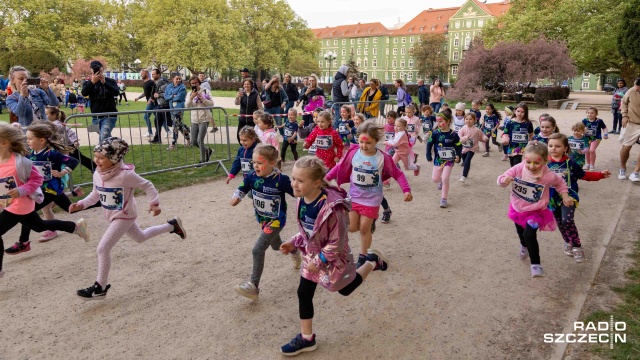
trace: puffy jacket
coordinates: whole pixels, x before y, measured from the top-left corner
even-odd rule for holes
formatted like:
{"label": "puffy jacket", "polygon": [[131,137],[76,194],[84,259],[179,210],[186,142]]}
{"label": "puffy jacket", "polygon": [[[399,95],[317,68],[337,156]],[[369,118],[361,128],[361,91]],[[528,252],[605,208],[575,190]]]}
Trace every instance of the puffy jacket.
{"label": "puffy jacket", "polygon": [[[206,89],[201,88],[201,90],[197,93],[202,96],[202,101],[197,97],[191,98],[191,94],[186,96],[185,107],[190,108],[206,107],[213,106],[214,102],[212,98]],[[190,115],[192,124],[207,123],[211,120],[212,116],[211,114],[211,110],[192,110]]]}

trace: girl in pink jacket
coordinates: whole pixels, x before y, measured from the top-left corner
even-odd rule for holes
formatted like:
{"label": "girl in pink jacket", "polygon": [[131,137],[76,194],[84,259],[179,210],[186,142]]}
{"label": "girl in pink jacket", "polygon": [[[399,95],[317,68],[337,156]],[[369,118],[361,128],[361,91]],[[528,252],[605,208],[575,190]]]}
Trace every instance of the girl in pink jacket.
{"label": "girl in pink jacket", "polygon": [[524,148],[524,162],[517,164],[498,177],[497,181],[500,186],[505,187],[512,183],[511,201],[508,214],[509,218],[514,221],[520,241],[520,259],[525,260],[529,255],[531,264],[531,277],[538,277],[544,276],[543,268],[540,264],[539,246],[537,240],[537,230],[546,231],[554,231],[556,226],[553,214],[548,208],[550,188],[551,186],[561,195],[564,206],[571,207],[574,201],[568,194],[568,188],[562,177],[547,168],[548,151],[547,146],[540,142],[531,142]]}
{"label": "girl in pink jacket", "polygon": [[407,132],[407,121],[402,118],[395,120],[395,135],[393,139],[389,141],[385,141],[385,145],[393,147],[395,151],[393,157],[394,164],[395,163],[403,162],[405,170],[414,170],[414,176],[418,176],[420,172],[420,167],[418,164],[414,164],[415,159],[410,159],[410,155],[414,155],[410,144],[410,136]]}
{"label": "girl in pink jacket", "polygon": [[409,185],[403,173],[388,154],[376,148],[381,136],[378,126],[373,122],[366,122],[358,128],[357,138],[360,144],[351,146],[347,153],[341,160],[326,176],[327,182],[336,179],[338,186],[346,183],[350,183],[349,193],[352,200],[352,208],[349,214],[350,222],[349,232],[360,232],[361,240],[361,251],[357,264],[359,268],[366,260],[367,254],[372,242],[372,227],[379,214],[379,209],[383,201],[383,182],[393,177],[398,183],[402,189],[405,201],[411,201],[412,197]]}
{"label": "girl in pink jacket", "polygon": [[471,161],[475,154],[479,149],[479,142],[488,142],[488,137],[484,135],[481,129],[476,126],[476,116],[472,111],[465,116],[465,124],[458,132],[462,146],[463,175],[460,179],[460,182],[464,183],[468,175],[470,169]]}
{"label": "girl in pink jacket", "polygon": [[141,189],[146,193],[149,204],[149,210],[155,217],[161,213],[158,194],[152,183],[136,174],[133,165],[123,164],[123,159],[128,150],[128,144],[122,139],[115,137],[109,137],[94,148],[94,160],[96,164],[96,170],[93,175],[93,190],[86,198],[70,206],[69,210],[71,213],[82,210],[86,207],[94,204],[99,201],[104,209],[105,217],[109,225],[97,248],[98,262],[98,274],[96,282],[87,288],[76,291],[77,295],[86,300],[100,300],[104,299],[110,286],[108,280],[111,262],[111,250],[120,239],[126,234],[136,242],[141,243],[163,233],[175,233],[183,239],[186,239],[186,232],[182,225],[180,218],[174,217],[165,224],[156,226],[141,230],[136,221],[138,214],[134,193],[135,189]]}
{"label": "girl in pink jacket", "polygon": [[379,270],[386,271],[387,264],[381,253],[375,250],[369,250],[364,264],[356,269],[348,242],[348,231],[349,221],[347,215],[352,208],[344,189],[331,186],[323,179],[326,169],[322,161],[314,156],[304,156],[295,163],[292,173],[292,185],[295,197],[299,197],[297,207],[297,220],[299,231],[289,242],[283,243],[280,247],[282,253],[287,254],[297,250],[302,254],[301,278],[298,290],[299,307],[301,330],[289,343],[281,347],[281,351],[284,355],[291,356],[315,350],[317,346],[312,326],[314,314],[313,297],[318,284],[333,292],[337,291],[346,297],[362,284],[371,271]]}

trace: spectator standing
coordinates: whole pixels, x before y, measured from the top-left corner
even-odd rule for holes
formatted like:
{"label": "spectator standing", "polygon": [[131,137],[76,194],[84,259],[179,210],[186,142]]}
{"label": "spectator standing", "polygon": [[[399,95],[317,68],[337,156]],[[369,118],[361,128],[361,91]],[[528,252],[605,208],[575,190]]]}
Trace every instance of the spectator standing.
{"label": "spectator standing", "polygon": [[399,115],[404,115],[405,111],[405,107],[410,104],[409,98],[407,95],[407,90],[403,80],[397,78],[394,82],[395,87],[396,85],[397,96],[396,100],[397,104],[397,111]]}
{"label": "spectator standing", "polygon": [[[200,148],[200,163],[208,163],[213,150],[205,146],[205,137],[207,133],[208,124],[213,121],[211,110],[206,110],[193,110],[190,112],[191,118],[191,135],[194,139],[192,145]],[[200,78],[195,76],[190,78],[189,82],[191,91],[186,97],[185,108],[194,108],[214,106],[214,102],[210,94],[210,91],[201,86]]]}
{"label": "spectator standing", "polygon": [[430,105],[430,94],[429,90],[422,79],[419,79],[417,83],[419,87],[418,90],[418,95],[420,106],[420,108],[425,105]]}
{"label": "spectator standing", "polygon": [[299,97],[299,93],[296,85],[292,83],[292,76],[287,72],[284,76],[284,80],[283,87],[288,99],[285,109],[285,114],[288,114],[289,109],[293,108],[295,104]]}
{"label": "spectator standing", "polygon": [[[324,107],[325,94],[323,89],[318,86],[317,78],[315,75],[311,75],[308,80],[309,84],[304,92],[301,96],[300,100],[304,103],[307,102],[303,109],[305,112],[309,112],[313,111],[318,107]],[[304,114],[303,116],[304,124],[304,128],[310,125],[314,117],[310,114]]]}
{"label": "spectator standing", "polygon": [[2,114],[2,110],[3,104],[6,100],[7,93],[8,79],[5,79],[3,75],[0,75],[0,114]]}
{"label": "spectator standing", "polygon": [[119,90],[119,94],[118,105],[121,105],[121,102],[124,97],[124,99],[127,107],[128,106],[129,106],[127,97],[126,96],[126,85],[121,81],[123,80],[119,79],[118,78],[117,83]]}
{"label": "spectator standing", "polygon": [[246,78],[243,83],[243,88],[239,89],[235,99],[235,104],[240,105],[239,118],[238,117],[239,122],[237,130],[237,140],[240,145],[240,131],[246,126],[255,127],[253,116],[254,111],[264,108],[254,82],[251,78]]}
{"label": "spectator standing", "polygon": [[61,94],[64,89],[64,85],[60,84],[59,83],[59,79],[55,78],[53,81],[53,84],[50,84],[49,87],[52,91],[59,102],[62,102]]}
{"label": "spectator standing", "polygon": [[[153,69],[151,73],[152,78],[155,83],[153,91],[152,100],[154,102],[156,110],[164,110],[169,109],[169,102],[164,98],[164,94],[169,82],[166,78],[163,78],[159,69]],[[156,129],[156,133],[150,143],[161,143],[161,129],[164,127],[167,132],[167,138],[169,135],[167,118],[169,114],[168,112],[156,112],[156,119],[155,123]]]}
{"label": "spectator standing", "polygon": [[257,84],[255,80],[252,77],[250,73],[248,68],[244,67],[246,68],[241,69],[241,78],[243,81],[247,79],[251,79],[253,84],[253,88],[259,93],[260,93],[261,89],[259,89]]}
{"label": "spectator standing", "polygon": [[302,103],[302,107],[304,110],[304,108],[308,103],[309,102],[301,101],[302,94],[304,94],[309,84],[309,77],[307,76],[305,76],[302,81],[303,85],[301,89],[299,91],[299,97],[297,103],[296,101],[296,106],[297,106],[301,103]]}
{"label": "spectator standing", "polygon": [[209,82],[206,78],[206,74],[203,72],[199,72],[198,75],[198,79],[200,82],[200,88],[206,90],[209,95],[211,95],[211,86]]}
{"label": "spectator standing", "polygon": [[620,79],[617,83],[617,88],[613,91],[612,100],[611,106],[613,115],[613,125],[612,130],[608,133],[615,134],[619,134],[622,126],[621,101],[624,96],[628,90],[626,83],[624,79]]}
{"label": "spectator standing", "polygon": [[[103,72],[103,66],[98,60],[94,60],[89,64],[93,72],[89,80],[84,82],[82,88],[81,96],[88,96],[90,103],[91,113],[95,114],[106,113],[118,113],[114,99],[119,95],[119,89],[116,81],[110,78],[106,78]],[[99,126],[100,142],[110,137],[112,129],[115,127],[117,120],[117,115],[111,114],[112,115],[101,116],[97,115],[92,117],[92,123]]]}
{"label": "spectator standing", "polygon": [[440,109],[445,95],[445,91],[443,86],[440,80],[436,77],[430,87],[430,106],[434,109],[434,113],[438,113]]}
{"label": "spectator standing", "polygon": [[372,118],[378,117],[379,111],[380,100],[382,97],[382,93],[379,89],[379,81],[376,79],[371,79],[369,87],[365,88],[361,96],[360,101],[358,105],[358,111],[363,113],[367,119]]}
{"label": "spectator standing", "polygon": [[348,70],[348,66],[342,65],[335,74],[334,79],[332,86],[332,90],[331,94],[333,103],[332,107],[333,117],[333,127],[336,128],[339,120],[341,118],[340,114],[340,110],[341,106],[349,102],[349,93],[350,95],[349,85],[347,79]]}
{"label": "spectator standing", "polygon": [[[282,123],[282,117],[278,114],[282,114],[288,101],[287,95],[283,88],[280,85],[280,81],[279,76],[275,75],[271,79],[266,85],[264,89],[266,99],[263,104],[266,112],[273,115],[275,122],[279,127]],[[284,135],[284,130],[280,128],[280,134]]]}
{"label": "spectator standing", "polygon": [[[629,155],[632,146],[637,143],[640,138],[640,77],[636,79],[633,87],[627,91],[621,101],[622,127],[624,130],[622,145],[620,152],[621,167],[619,173],[618,179],[623,180],[626,178],[626,165]],[[635,182],[640,182],[640,154],[634,170],[628,179]]]}
{"label": "spectator standing", "polygon": [[30,74],[23,66],[13,66],[9,72],[9,86],[11,90],[11,94],[6,99],[7,108],[18,118],[17,122],[23,127],[28,127],[34,120],[47,121],[45,110],[46,106],[58,106],[59,102],[50,88],[47,80],[43,78],[40,79],[39,87],[31,88],[26,81]]}
{"label": "spectator standing", "polygon": [[[169,103],[171,109],[184,109],[186,98],[186,88],[182,81],[182,76],[177,72],[173,77],[171,82],[165,89],[164,97]],[[171,150],[175,148],[179,133],[183,134],[186,143],[185,146],[190,146],[190,131],[188,127],[183,124],[183,111],[171,111],[171,117],[173,124],[173,138],[171,144],[167,150]]]}
{"label": "spectator standing", "polygon": [[[144,81],[143,86],[143,93],[133,100],[136,102],[144,97],[146,99],[147,105],[145,109],[146,111],[150,111],[155,109],[156,105],[152,98],[155,84],[151,78],[148,70],[143,68],[140,72],[141,79]],[[142,136],[148,137],[153,137],[153,132],[151,124],[151,117],[152,113],[145,113],[144,118],[147,128],[147,133]]]}

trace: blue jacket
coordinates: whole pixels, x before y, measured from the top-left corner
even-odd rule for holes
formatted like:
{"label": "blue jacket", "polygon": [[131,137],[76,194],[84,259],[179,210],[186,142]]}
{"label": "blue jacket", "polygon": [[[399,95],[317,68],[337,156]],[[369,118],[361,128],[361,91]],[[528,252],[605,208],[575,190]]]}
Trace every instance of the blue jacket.
{"label": "blue jacket", "polygon": [[54,195],[59,195],[64,193],[64,185],[61,178],[52,177],[51,170],[61,171],[63,165],[73,170],[78,164],[78,160],[74,158],[61,153],[51,148],[46,148],[37,153],[32,149],[26,157],[26,158],[30,159],[44,178],[41,186],[42,192]]}
{"label": "blue jacket", "polygon": [[429,104],[429,100],[430,94],[429,90],[426,85],[421,85],[418,89],[418,96],[420,105],[426,104],[427,105]]}
{"label": "blue jacket", "polygon": [[[232,164],[229,174],[233,178],[242,170],[244,178],[253,170],[252,159],[253,152],[255,148],[258,144],[257,140],[253,145],[246,149],[242,146],[239,147],[236,158]],[[242,168],[244,164],[244,169]]]}
{"label": "blue jacket", "polygon": [[47,89],[47,92],[37,87],[35,90],[29,90],[31,101],[16,92],[6,98],[6,102],[7,108],[18,117],[18,121],[22,127],[28,127],[33,121],[33,109],[30,102],[32,102],[39,108],[42,119],[46,119],[45,109],[47,105],[54,106],[59,106],[59,101],[51,89]]}
{"label": "blue jacket", "polygon": [[283,174],[275,168],[272,173],[265,177],[260,177],[253,170],[247,175],[234,194],[234,196],[241,199],[248,193],[252,193],[253,197],[253,202],[256,218],[262,227],[268,225],[272,227],[284,227],[286,223],[287,213],[286,193],[293,197],[293,191],[289,177]]}
{"label": "blue jacket", "polygon": [[6,91],[9,81],[9,79],[0,79],[0,90]]}
{"label": "blue jacket", "polygon": [[169,103],[171,109],[177,109],[185,107],[185,102],[187,93],[185,85],[181,83],[177,87],[172,83],[165,88],[164,97]]}

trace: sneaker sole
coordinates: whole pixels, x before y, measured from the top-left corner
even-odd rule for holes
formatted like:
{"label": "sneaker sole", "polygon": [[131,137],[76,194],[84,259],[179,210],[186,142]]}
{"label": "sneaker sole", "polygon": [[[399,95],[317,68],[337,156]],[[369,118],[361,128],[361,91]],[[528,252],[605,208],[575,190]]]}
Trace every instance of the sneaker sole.
{"label": "sneaker sole", "polygon": [[287,353],[286,353],[281,350],[281,353],[285,356],[295,356],[301,354],[299,353],[315,351],[316,350],[318,345],[317,344],[317,343],[312,346],[301,349],[295,352]]}
{"label": "sneaker sole", "polygon": [[259,295],[251,294],[248,293],[239,287],[235,287],[234,290],[239,294],[254,301],[255,301],[258,299]]}
{"label": "sneaker sole", "polygon": [[26,252],[30,251],[32,249],[25,249],[17,252],[11,253],[9,253],[5,251],[5,254],[8,255],[16,255]]}
{"label": "sneaker sole", "polygon": [[86,242],[89,242],[90,240],[90,235],[87,230],[88,230],[88,226],[87,222],[84,218],[80,218],[76,224],[76,226],[79,228],[84,228],[84,237],[76,233],[79,236]]}
{"label": "sneaker sole", "polygon": [[76,293],[77,296],[81,299],[87,301],[99,300],[103,300],[106,298],[106,294],[104,295],[97,296],[87,297],[82,296]]}
{"label": "sneaker sole", "polygon": [[182,225],[181,219],[178,217],[173,218],[175,219],[178,226],[181,229],[183,236],[180,237],[183,239],[183,240],[187,238],[187,233],[183,226]]}
{"label": "sneaker sole", "polygon": [[382,269],[378,269],[381,271],[386,271],[388,268],[388,264],[387,259],[383,256],[381,252],[378,251],[373,249],[370,249],[366,252],[371,253],[372,253],[378,256],[378,258],[382,260],[386,266],[386,268]]}

